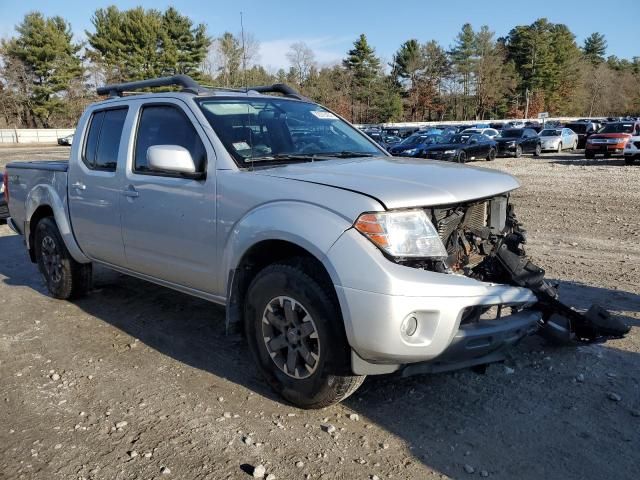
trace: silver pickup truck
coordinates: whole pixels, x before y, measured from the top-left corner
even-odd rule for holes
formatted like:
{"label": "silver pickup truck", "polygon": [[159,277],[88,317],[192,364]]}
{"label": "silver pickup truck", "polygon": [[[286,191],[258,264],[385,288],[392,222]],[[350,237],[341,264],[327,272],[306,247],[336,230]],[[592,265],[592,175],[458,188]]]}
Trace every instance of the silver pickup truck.
{"label": "silver pickup truck", "polygon": [[[509,193],[520,185],[508,174],[451,163],[392,157],[342,118],[281,84],[240,90],[206,89],[184,75],[103,87],[97,91],[111,97],[90,106],[80,118],[69,161],[9,163],[6,178],[12,229],[23,235],[31,260],[37,263],[52,296],[63,300],[89,293],[94,263],[226,306],[227,327],[241,327],[259,369],[273,388],[292,403],[305,408],[320,408],[345,398],[357,389],[366,375],[430,373],[476,366],[503,359],[504,350],[544,325],[551,331],[576,337],[575,319],[554,307],[555,291],[523,254],[524,233],[509,204]],[[169,85],[182,86],[182,91],[133,95],[124,92]],[[577,333],[580,339],[604,334],[584,328]]]}

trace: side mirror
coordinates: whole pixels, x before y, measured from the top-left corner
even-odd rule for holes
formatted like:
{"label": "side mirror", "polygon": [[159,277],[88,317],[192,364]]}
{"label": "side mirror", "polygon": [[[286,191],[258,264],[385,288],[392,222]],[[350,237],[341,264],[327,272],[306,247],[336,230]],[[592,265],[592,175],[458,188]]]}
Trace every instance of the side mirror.
{"label": "side mirror", "polygon": [[195,164],[189,151],[183,147],[176,145],[153,145],[148,148],[147,153],[147,160],[149,168],[154,171],[171,172],[182,174],[187,177],[194,178],[203,175],[196,172]]}

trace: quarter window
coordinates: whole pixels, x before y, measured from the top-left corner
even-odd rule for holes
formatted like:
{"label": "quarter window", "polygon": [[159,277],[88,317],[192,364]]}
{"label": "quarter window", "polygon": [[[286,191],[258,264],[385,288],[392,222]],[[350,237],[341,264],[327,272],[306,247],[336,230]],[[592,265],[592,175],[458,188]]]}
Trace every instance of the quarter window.
{"label": "quarter window", "polygon": [[116,109],[102,110],[93,113],[91,119],[82,157],[83,163],[89,168],[93,170],[110,171],[115,171],[117,165],[118,155],[124,123],[127,113],[127,108],[118,108]]}
{"label": "quarter window", "polygon": [[134,164],[134,171],[141,173],[152,173],[147,163],[147,151],[149,147],[156,145],[177,145],[189,150],[196,167],[196,172],[201,173],[206,170],[206,150],[197,132],[191,122],[181,109],[170,105],[152,105],[143,107],[140,117],[137,131]]}

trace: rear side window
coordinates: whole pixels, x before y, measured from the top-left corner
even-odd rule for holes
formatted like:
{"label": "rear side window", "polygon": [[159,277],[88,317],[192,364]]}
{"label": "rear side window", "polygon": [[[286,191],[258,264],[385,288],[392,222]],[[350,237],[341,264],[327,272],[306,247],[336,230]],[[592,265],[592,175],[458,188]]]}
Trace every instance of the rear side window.
{"label": "rear side window", "polygon": [[137,131],[134,164],[134,171],[140,173],[152,173],[148,166],[147,159],[147,151],[149,147],[156,145],[176,145],[181,146],[189,151],[196,167],[196,172],[201,173],[206,170],[206,150],[197,132],[189,119],[181,109],[170,105],[152,105],[143,107],[140,117]]}
{"label": "rear side window", "polygon": [[82,157],[83,163],[89,168],[94,170],[111,171],[116,171],[118,153],[125,119],[127,114],[127,107],[115,109],[105,110],[94,112],[91,119]]}

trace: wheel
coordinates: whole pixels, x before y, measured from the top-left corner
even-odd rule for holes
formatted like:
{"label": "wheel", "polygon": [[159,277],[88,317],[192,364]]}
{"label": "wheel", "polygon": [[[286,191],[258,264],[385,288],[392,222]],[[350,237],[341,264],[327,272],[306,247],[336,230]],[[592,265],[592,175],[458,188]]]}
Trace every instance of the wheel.
{"label": "wheel", "polygon": [[35,227],[34,238],[34,245],[37,264],[49,291],[53,297],[60,299],[77,298],[87,294],[91,287],[92,273],[92,264],[82,264],[75,261],[69,253],[63,241],[56,223],[52,217],[47,217],[40,220]]}
{"label": "wheel", "polygon": [[487,161],[491,161],[495,160],[496,156],[496,149],[491,147],[488,155],[486,159]]}
{"label": "wheel", "polygon": [[562,153],[562,141],[560,141],[557,148],[557,152],[558,154]]}
{"label": "wheel", "polygon": [[635,158],[631,156],[627,156],[624,158],[626,166],[627,165],[633,165],[635,161]]}
{"label": "wheel", "polygon": [[261,372],[273,389],[287,400],[301,408],[322,408],[341,401],[353,393],[362,383],[365,377],[352,374],[350,368],[350,351],[346,338],[339,308],[331,285],[318,279],[319,275],[312,273],[313,269],[301,262],[283,264],[273,264],[259,272],[248,287],[244,319],[246,335],[250,350]]}
{"label": "wheel", "polygon": [[595,158],[595,154],[594,153],[587,150],[586,152],[585,150],[585,158],[588,159],[593,159]]}
{"label": "wheel", "polygon": [[537,157],[541,155],[542,149],[542,148],[540,144],[537,144],[535,148],[534,155],[535,156]]}
{"label": "wheel", "polygon": [[571,148],[572,151],[576,151],[578,147],[578,142],[576,141],[575,140]]}
{"label": "wheel", "polygon": [[516,158],[520,158],[522,155],[522,149],[521,145],[517,145],[515,151],[515,156]]}
{"label": "wheel", "polygon": [[466,152],[462,151],[460,151],[457,157],[458,164],[459,163],[465,163],[466,161]]}

